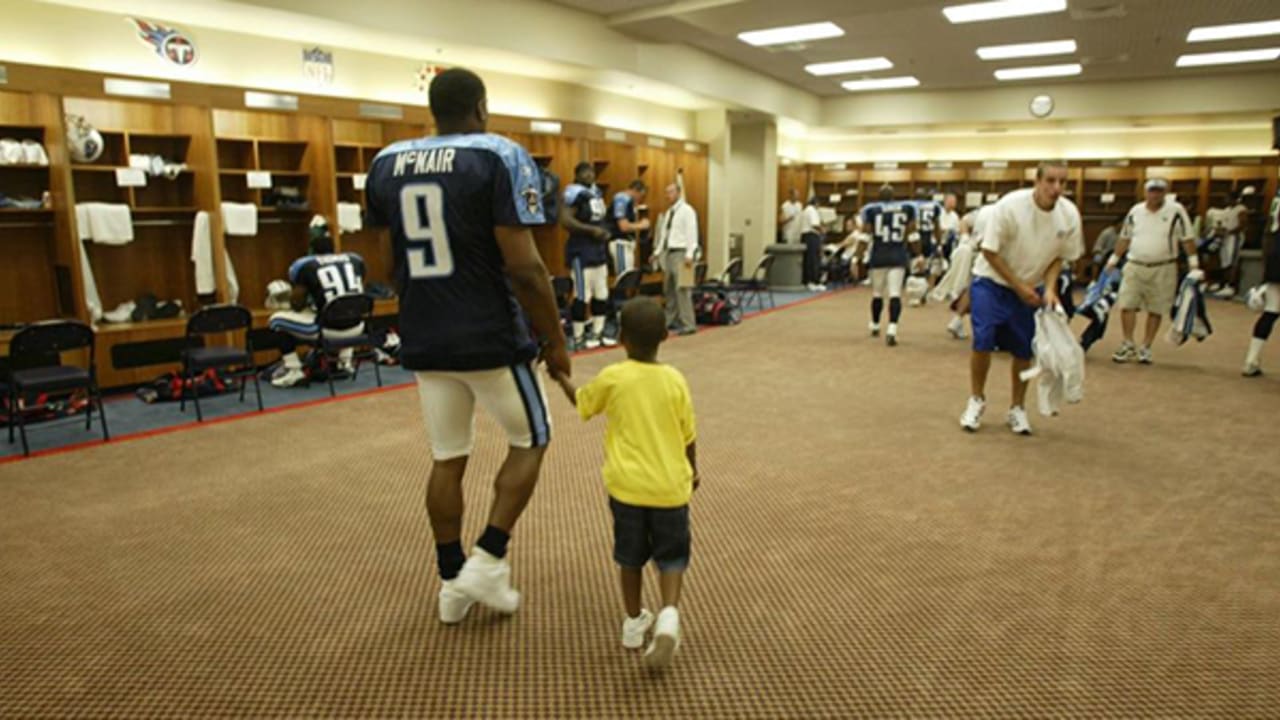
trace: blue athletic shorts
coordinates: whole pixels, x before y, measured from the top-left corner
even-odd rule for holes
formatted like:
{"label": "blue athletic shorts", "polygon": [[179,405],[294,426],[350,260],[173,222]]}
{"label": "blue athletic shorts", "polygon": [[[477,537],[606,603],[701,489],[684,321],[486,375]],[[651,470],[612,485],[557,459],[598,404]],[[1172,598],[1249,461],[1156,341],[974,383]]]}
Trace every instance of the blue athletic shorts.
{"label": "blue athletic shorts", "polygon": [[1032,342],[1035,334],[1035,309],[1025,304],[1013,290],[984,277],[976,277],[973,282],[970,291],[973,334],[973,350],[981,352],[1007,351],[1018,359],[1030,360],[1033,356]]}

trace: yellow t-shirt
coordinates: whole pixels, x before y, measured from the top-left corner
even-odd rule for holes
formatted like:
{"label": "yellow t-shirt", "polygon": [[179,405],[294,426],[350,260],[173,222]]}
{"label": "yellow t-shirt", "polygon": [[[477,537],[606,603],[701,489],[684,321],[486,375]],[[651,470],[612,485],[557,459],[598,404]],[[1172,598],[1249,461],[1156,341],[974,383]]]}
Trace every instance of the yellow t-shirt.
{"label": "yellow t-shirt", "polygon": [[577,408],[584,421],[604,412],[607,420],[605,443],[606,459],[603,474],[608,493],[620,502],[645,507],[672,508],[687,505],[692,493],[692,471],[685,450],[696,438],[694,412],[688,385],[679,370],[666,365],[628,360],[607,367],[591,382],[577,391]]}

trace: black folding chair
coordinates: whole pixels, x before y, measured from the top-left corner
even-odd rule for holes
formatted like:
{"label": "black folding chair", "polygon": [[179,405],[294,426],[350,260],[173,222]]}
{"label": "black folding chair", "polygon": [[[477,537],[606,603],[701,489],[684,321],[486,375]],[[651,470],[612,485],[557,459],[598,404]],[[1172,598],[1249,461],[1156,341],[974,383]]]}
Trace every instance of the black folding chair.
{"label": "black folding chair", "polygon": [[[55,394],[68,394],[83,388],[89,394],[89,404],[86,410],[86,431],[90,429],[95,403],[99,412],[104,442],[110,440],[101,394],[96,378],[95,333],[87,324],[68,320],[55,320],[33,324],[17,332],[10,341],[9,410],[9,443],[14,442],[14,418],[20,432],[24,456],[30,455],[26,432],[25,411],[20,409],[20,399],[34,393]],[[88,348],[89,358],[87,368],[60,365],[60,353]],[[51,356],[58,359],[55,364],[48,364]]]}
{"label": "black folding chair", "polygon": [[770,254],[765,254],[758,262],[750,277],[731,285],[730,290],[737,293],[738,306],[745,310],[753,298],[757,301],[757,305],[761,310],[765,309],[763,303],[763,298],[767,292],[771,307],[777,307],[769,280],[769,273],[775,257]]}
{"label": "black folding chair", "polygon": [[[319,331],[318,346],[328,362],[329,371],[327,377],[331,397],[337,395],[334,383],[333,359],[346,349],[353,349],[353,363],[352,382],[357,378],[360,364],[364,361],[372,359],[378,388],[382,385],[376,350],[371,333],[374,305],[374,298],[364,294],[347,294],[327,301],[317,320]],[[363,324],[362,331],[358,334],[334,336],[332,332],[351,330]]]}
{"label": "black folding chair", "polygon": [[[222,370],[240,381],[239,401],[244,402],[246,378],[252,376],[259,411],[264,410],[257,369],[253,363],[252,324],[252,313],[244,306],[227,304],[205,307],[189,318],[186,333],[187,348],[182,351],[182,388],[180,394],[180,412],[184,412],[189,387],[199,422],[203,419],[196,379],[209,370]],[[236,331],[245,331],[245,343],[243,347],[225,346],[205,346],[205,337],[212,334],[221,334]]]}
{"label": "black folding chair", "polygon": [[730,261],[717,279],[709,281],[705,279],[706,270],[704,265],[703,274],[703,281],[698,283],[696,290],[716,290],[725,291],[739,284],[741,280],[743,262],[741,258],[735,258]]}

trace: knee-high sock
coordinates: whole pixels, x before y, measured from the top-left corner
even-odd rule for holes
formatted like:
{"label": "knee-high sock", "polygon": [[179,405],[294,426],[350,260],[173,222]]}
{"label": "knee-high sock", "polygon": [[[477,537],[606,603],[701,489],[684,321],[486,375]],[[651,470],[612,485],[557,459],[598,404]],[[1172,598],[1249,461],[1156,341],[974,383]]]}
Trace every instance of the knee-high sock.
{"label": "knee-high sock", "polygon": [[902,308],[901,298],[890,298],[889,310],[890,323],[895,324],[899,321]]}
{"label": "knee-high sock", "polygon": [[586,303],[580,300],[574,300],[571,306],[571,314],[574,337],[581,338],[584,336],[586,323]]}
{"label": "knee-high sock", "polygon": [[872,301],[871,308],[872,322],[878,325],[883,311],[884,302],[882,298],[873,298]]}
{"label": "knee-high sock", "polygon": [[1265,312],[1256,323],[1247,356],[1246,363],[1250,365],[1260,365],[1261,352],[1269,337],[1280,314]]}
{"label": "knee-high sock", "polygon": [[604,329],[609,307],[607,302],[600,300],[592,300],[591,305],[591,318],[592,332],[598,336],[602,334]]}

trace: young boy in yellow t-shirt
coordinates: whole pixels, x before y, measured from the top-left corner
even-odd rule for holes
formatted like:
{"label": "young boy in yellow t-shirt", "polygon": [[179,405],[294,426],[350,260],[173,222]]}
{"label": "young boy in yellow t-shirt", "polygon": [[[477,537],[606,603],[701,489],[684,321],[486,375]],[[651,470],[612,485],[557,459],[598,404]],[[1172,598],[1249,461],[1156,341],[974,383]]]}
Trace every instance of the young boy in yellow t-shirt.
{"label": "young boy in yellow t-shirt", "polygon": [[[664,310],[652,300],[641,298],[628,302],[621,311],[619,339],[629,359],[606,367],[594,380],[578,390],[568,377],[555,377],[585,421],[603,412],[607,419],[604,477],[614,521],[615,560],[618,564],[626,614],[622,630],[622,645],[630,650],[642,647],[651,625],[655,635],[644,656],[645,664],[657,668],[669,664],[680,643],[678,604],[684,572],[689,563],[690,545],[688,503],[699,482],[696,470],[695,419],[688,385],[679,370],[657,362],[658,346],[668,337]],[[641,605],[643,568],[651,559],[658,566],[663,607],[656,618]]]}

